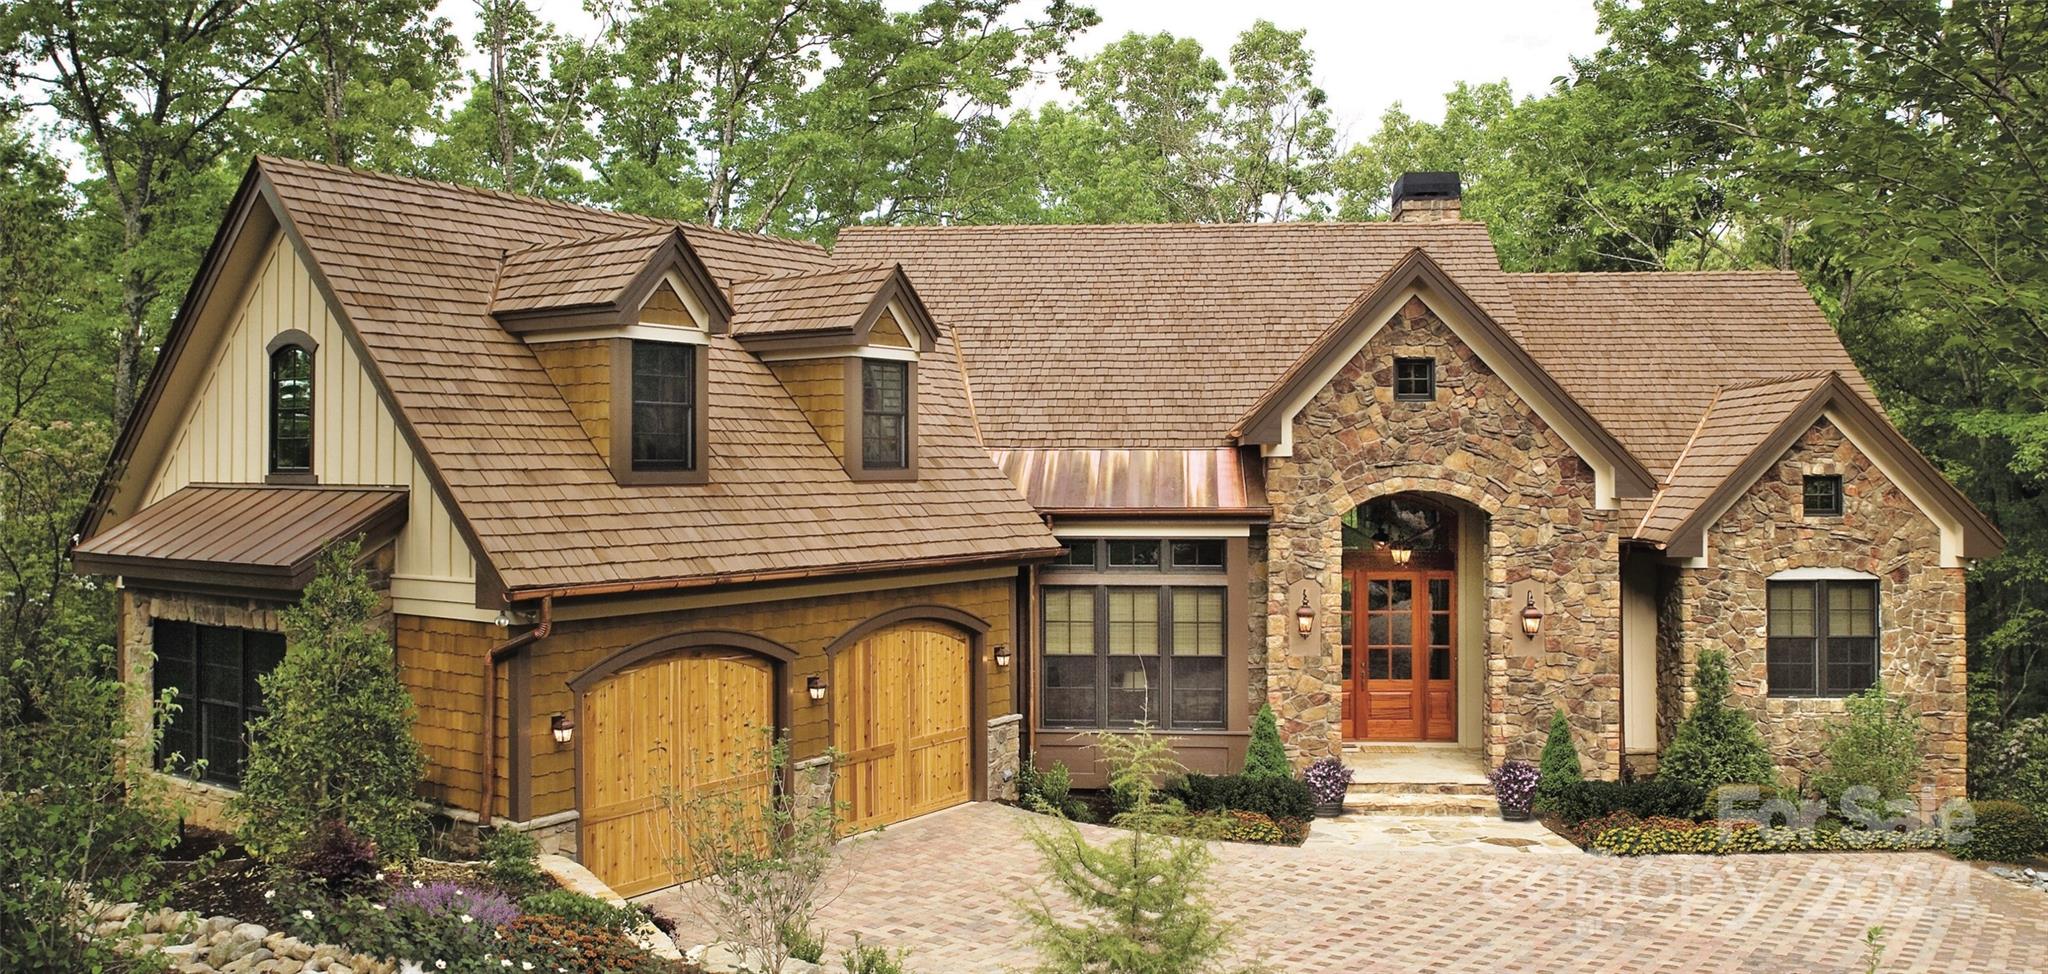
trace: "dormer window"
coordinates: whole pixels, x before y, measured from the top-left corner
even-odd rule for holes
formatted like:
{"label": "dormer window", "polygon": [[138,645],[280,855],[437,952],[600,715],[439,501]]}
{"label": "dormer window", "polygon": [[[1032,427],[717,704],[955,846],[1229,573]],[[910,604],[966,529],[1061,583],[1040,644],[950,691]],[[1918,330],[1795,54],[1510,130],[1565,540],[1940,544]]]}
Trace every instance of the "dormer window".
{"label": "dormer window", "polygon": [[902,469],[908,466],[907,440],[910,362],[863,359],[862,364],[862,466],[868,470]]}
{"label": "dormer window", "polygon": [[316,347],[310,336],[293,330],[280,335],[270,343],[267,399],[268,411],[268,479],[274,482],[310,482],[313,477],[313,354]]}
{"label": "dormer window", "polygon": [[701,483],[706,479],[705,442],[707,431],[705,376],[708,370],[708,352],[705,344],[634,339],[614,341],[613,375],[631,377],[625,382],[613,381],[615,423],[611,434],[613,471],[620,483]]}

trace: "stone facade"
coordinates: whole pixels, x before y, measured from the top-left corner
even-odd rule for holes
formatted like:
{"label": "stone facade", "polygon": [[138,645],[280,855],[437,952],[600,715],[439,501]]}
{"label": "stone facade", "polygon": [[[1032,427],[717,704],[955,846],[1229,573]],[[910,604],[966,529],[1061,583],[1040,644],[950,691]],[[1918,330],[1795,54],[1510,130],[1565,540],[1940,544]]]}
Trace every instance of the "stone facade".
{"label": "stone facade", "polygon": [[[1766,581],[1775,572],[1803,568],[1846,569],[1879,577],[1880,678],[1921,713],[1925,733],[1925,797],[1938,801],[1965,794],[1967,759],[1965,589],[1964,570],[1940,566],[1941,537],[1938,527],[1832,424],[1822,419],[1716,521],[1707,536],[1709,568],[1683,568],[1670,603],[1683,625],[1676,644],[1659,647],[1680,675],[1684,700],[1692,700],[1691,680],[1700,649],[1719,646],[1729,654],[1736,700],[1756,714],[1788,784],[1803,783],[1819,766],[1826,727],[1845,711],[1841,698],[1768,697]],[[1807,518],[1802,515],[1802,477],[1813,474],[1841,475],[1845,511],[1841,517]]]}
{"label": "stone facade", "polygon": [[[1266,489],[1274,511],[1268,535],[1265,697],[1275,708],[1292,755],[1300,762],[1341,749],[1341,518],[1374,497],[1403,492],[1429,493],[1476,508],[1487,517],[1483,565],[1460,564],[1459,571],[1483,573],[1483,633],[1461,633],[1459,653],[1484,653],[1484,687],[1460,685],[1459,694],[1484,693],[1482,743],[1489,762],[1534,757],[1541,748],[1552,706],[1566,706],[1580,752],[1594,776],[1618,775],[1621,728],[1619,522],[1617,512],[1597,510],[1594,474],[1561,437],[1422,302],[1411,299],[1295,418],[1293,455],[1268,460]],[[1306,655],[1288,652],[1294,607],[1281,604],[1290,585],[1305,579],[1321,586],[1320,647]],[[1395,401],[1392,394],[1393,359],[1401,355],[1436,359],[1437,395],[1432,402]],[[1526,639],[1508,608],[1512,592],[1534,591],[1547,614],[1540,637]]]}
{"label": "stone facade", "polygon": [[1013,802],[1018,799],[1018,778],[1021,770],[1022,752],[1021,734],[1022,726],[1022,714],[1012,713],[988,721],[986,754],[988,799]]}

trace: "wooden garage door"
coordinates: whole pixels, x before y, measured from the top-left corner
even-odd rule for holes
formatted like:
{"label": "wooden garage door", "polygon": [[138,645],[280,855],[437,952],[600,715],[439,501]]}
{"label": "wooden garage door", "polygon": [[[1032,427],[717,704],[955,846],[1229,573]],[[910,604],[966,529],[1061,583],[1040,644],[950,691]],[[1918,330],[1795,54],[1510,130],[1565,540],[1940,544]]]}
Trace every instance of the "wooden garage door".
{"label": "wooden garage door", "polygon": [[838,800],[845,804],[847,832],[877,827],[964,802],[969,798],[971,775],[971,678],[968,640],[960,632],[936,623],[911,622],[887,628],[836,654],[833,665],[835,747],[842,753],[842,764],[836,776]]}
{"label": "wooden garage door", "polygon": [[634,895],[678,882],[670,860],[686,849],[661,798],[670,789],[686,799],[753,788],[765,794],[772,776],[751,767],[766,741],[761,728],[773,726],[774,679],[770,663],[750,654],[719,650],[694,650],[641,664],[604,680],[586,693],[582,703],[581,853],[584,864],[622,895]]}

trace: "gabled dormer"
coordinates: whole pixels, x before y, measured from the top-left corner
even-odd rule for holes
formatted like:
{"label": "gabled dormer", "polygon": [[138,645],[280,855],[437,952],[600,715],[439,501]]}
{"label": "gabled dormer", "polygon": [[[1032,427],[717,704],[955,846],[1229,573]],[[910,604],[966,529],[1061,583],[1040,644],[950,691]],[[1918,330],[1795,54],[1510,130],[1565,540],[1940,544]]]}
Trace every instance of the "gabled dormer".
{"label": "gabled dormer", "polygon": [[935,349],[938,328],[897,264],[873,264],[769,277],[734,285],[733,337],[770,367],[853,478],[868,480],[914,480],[918,469],[917,403],[919,358]]}
{"label": "gabled dormer", "polygon": [[547,244],[506,254],[492,300],[492,314],[506,330],[524,338],[621,484],[700,483],[707,479],[709,455],[707,405],[716,385],[710,381],[709,339],[729,330],[732,308],[679,231],[669,228]]}

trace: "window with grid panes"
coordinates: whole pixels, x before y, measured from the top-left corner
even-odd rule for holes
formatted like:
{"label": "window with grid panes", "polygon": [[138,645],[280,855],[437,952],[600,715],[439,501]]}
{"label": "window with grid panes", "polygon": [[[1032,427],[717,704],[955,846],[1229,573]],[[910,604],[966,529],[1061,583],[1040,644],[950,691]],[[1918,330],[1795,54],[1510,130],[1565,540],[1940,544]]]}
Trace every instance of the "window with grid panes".
{"label": "window with grid panes", "polygon": [[1802,580],[1769,582],[1767,590],[1768,616],[1767,673],[1768,691],[1771,696],[1845,696],[1865,690],[1876,682],[1878,666],[1877,582],[1873,580]]}
{"label": "window with grid panes", "polygon": [[160,766],[175,753],[179,758],[180,771],[196,758],[204,761],[200,779],[226,785],[237,785],[246,751],[245,724],[264,713],[259,680],[283,659],[286,644],[282,634],[158,619],[153,624],[154,653],[153,675],[155,691],[174,690],[178,710],[165,722],[158,757]]}
{"label": "window with grid panes", "polygon": [[[1105,539],[1061,539],[1071,553],[1049,566],[1041,597],[1045,652],[1041,678],[1042,724],[1052,727],[1130,727],[1142,721],[1166,729],[1221,729],[1226,726],[1228,690],[1227,588],[1223,585],[1167,584],[1173,572],[1220,570],[1225,546],[1218,540]],[[1153,574],[1159,581],[1149,582],[1133,571]]]}

